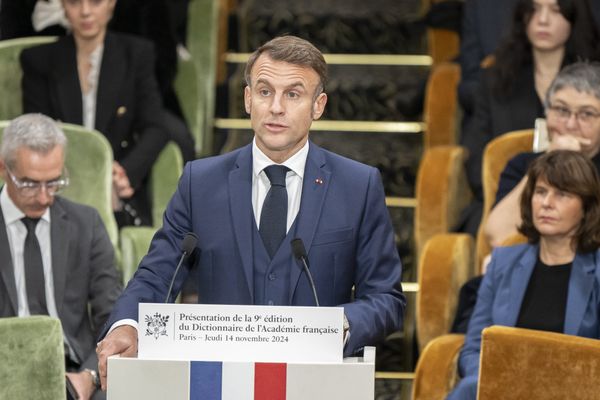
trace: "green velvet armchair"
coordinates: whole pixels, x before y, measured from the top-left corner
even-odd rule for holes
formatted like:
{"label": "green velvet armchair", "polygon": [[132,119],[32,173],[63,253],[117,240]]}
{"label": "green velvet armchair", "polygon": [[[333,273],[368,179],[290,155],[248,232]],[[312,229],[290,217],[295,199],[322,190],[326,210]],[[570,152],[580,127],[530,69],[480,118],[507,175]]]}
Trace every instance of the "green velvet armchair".
{"label": "green velvet armchair", "polygon": [[0,325],[0,384],[0,399],[64,400],[66,396],[64,350],[62,330],[60,320],[45,316],[33,316],[24,318],[0,318]]}
{"label": "green velvet armchair", "polygon": [[180,59],[175,84],[175,89],[182,107],[185,118],[195,140],[196,154],[200,156],[210,155],[212,151],[212,131],[215,106],[216,77],[219,18],[219,0],[191,0],[188,9],[188,20],[187,45],[190,55],[189,59]]}

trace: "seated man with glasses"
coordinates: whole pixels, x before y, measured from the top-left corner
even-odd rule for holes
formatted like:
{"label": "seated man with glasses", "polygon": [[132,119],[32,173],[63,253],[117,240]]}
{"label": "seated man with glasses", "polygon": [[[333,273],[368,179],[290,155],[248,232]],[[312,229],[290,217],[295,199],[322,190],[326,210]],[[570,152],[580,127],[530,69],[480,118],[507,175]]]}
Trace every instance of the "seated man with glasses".
{"label": "seated man with glasses", "polygon": [[75,391],[81,399],[104,398],[104,393],[96,389],[98,381],[95,339],[108,316],[121,290],[119,277],[115,265],[114,251],[105,228],[95,209],[55,196],[70,183],[64,165],[66,145],[66,136],[53,120],[40,114],[27,114],[13,120],[5,130],[0,145],[0,177],[5,181],[0,190],[0,317],[23,317],[38,314],[60,318],[64,334],[66,371]]}
{"label": "seated man with glasses", "polygon": [[[563,149],[579,151],[591,159],[595,166],[600,170],[600,63],[579,62],[570,65],[561,70],[547,91],[545,102],[546,118],[550,143],[548,151]],[[501,175],[495,205],[491,211],[485,226],[485,234],[492,246],[499,246],[506,240],[517,233],[517,228],[521,223],[521,216],[519,210],[519,200],[527,182],[526,171],[530,163],[542,153],[520,153],[508,162]]]}

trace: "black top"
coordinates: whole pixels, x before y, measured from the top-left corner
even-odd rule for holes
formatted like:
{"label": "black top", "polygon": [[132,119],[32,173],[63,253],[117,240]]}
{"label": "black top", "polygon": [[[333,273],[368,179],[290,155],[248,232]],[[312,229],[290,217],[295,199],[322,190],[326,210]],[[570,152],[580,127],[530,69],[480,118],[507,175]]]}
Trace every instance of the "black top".
{"label": "black top", "polygon": [[531,276],[521,306],[520,312],[517,320],[516,327],[563,333],[564,331],[564,325],[569,282],[572,262],[567,264],[549,266],[543,263],[539,256]]}

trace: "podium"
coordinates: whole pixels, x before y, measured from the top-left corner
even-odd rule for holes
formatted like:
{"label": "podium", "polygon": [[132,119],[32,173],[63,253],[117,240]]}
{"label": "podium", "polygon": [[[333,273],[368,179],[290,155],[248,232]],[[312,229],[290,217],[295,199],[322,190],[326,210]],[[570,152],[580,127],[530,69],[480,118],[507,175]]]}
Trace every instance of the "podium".
{"label": "podium", "polygon": [[365,347],[363,356],[343,359],[342,343],[343,308],[337,307],[303,307],[220,305],[149,304],[139,303],[138,358],[122,358],[115,356],[108,358],[108,400],[165,400],[329,400],[374,400],[375,347]]}
{"label": "podium", "polygon": [[370,400],[374,399],[375,347],[365,347],[363,357],[346,358],[340,363],[273,363],[185,361],[181,360],[158,360],[112,357],[108,361],[108,400],[165,400],[307,400]]}

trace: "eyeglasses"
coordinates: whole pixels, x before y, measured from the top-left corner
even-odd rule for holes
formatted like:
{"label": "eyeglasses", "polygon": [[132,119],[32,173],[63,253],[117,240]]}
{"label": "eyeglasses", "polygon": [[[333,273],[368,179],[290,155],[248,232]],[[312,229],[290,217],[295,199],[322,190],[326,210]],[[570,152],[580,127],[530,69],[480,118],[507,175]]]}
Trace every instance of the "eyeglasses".
{"label": "eyeglasses", "polygon": [[558,105],[550,105],[548,109],[555,117],[563,122],[568,121],[573,114],[577,121],[581,124],[590,124],[595,120],[600,117],[600,113],[590,110],[585,109],[576,111],[574,111],[564,106]]}
{"label": "eyeglasses", "polygon": [[44,187],[48,195],[53,196],[60,193],[63,189],[69,185],[69,179],[67,170],[65,168],[61,176],[54,180],[42,182],[27,180],[23,180],[16,177],[14,175],[11,171],[7,169],[7,172],[13,183],[21,195],[25,197],[35,197]]}

